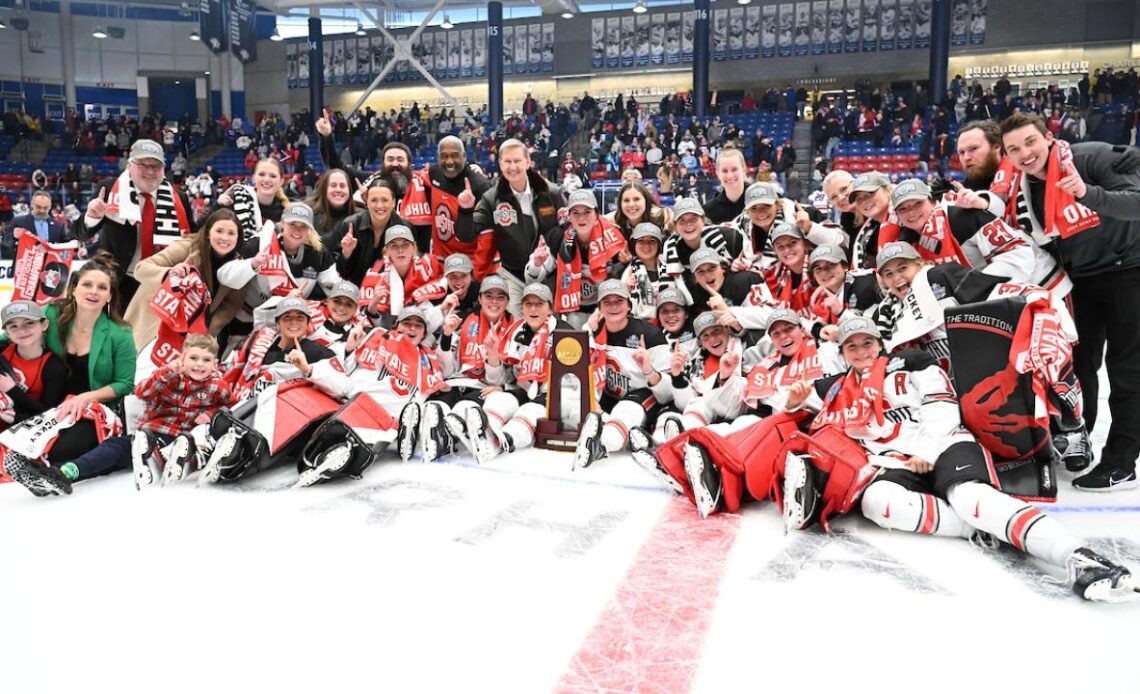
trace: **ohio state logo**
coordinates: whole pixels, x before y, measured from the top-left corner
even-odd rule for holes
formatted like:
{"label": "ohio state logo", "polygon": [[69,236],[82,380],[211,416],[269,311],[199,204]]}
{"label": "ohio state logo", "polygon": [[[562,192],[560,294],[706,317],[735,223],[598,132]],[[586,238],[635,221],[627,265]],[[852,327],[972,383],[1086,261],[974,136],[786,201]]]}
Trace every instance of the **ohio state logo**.
{"label": "ohio state logo", "polygon": [[505,202],[499,204],[495,209],[493,216],[495,224],[501,227],[514,226],[518,221],[518,213],[510,204]]}
{"label": "ohio state logo", "polygon": [[440,204],[437,208],[434,217],[434,223],[438,239],[445,242],[451,240],[454,236],[454,222],[449,209],[446,204]]}

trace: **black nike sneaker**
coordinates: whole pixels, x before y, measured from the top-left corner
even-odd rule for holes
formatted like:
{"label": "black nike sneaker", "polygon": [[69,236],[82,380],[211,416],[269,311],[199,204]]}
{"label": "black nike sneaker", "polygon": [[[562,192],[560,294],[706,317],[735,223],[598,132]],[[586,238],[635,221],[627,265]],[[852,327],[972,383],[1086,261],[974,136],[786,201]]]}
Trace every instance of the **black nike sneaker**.
{"label": "black nike sneaker", "polygon": [[1112,492],[1133,489],[1138,486],[1137,477],[1135,469],[1128,470],[1102,462],[1090,472],[1073,480],[1072,485],[1078,489],[1091,492]]}

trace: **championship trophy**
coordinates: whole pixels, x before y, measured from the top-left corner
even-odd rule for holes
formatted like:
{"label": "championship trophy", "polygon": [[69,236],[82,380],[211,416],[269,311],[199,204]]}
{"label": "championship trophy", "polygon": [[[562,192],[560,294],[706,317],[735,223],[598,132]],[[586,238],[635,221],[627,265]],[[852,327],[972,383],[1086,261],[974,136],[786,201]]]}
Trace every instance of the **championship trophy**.
{"label": "championship trophy", "polygon": [[[535,447],[554,450],[573,451],[576,447],[581,422],[592,409],[593,401],[593,386],[589,354],[589,338],[587,332],[578,330],[555,330],[553,334],[554,347],[548,374],[547,416],[537,420]],[[573,427],[565,427],[562,420],[564,380],[565,376],[574,376],[579,383],[578,396],[578,424]]]}

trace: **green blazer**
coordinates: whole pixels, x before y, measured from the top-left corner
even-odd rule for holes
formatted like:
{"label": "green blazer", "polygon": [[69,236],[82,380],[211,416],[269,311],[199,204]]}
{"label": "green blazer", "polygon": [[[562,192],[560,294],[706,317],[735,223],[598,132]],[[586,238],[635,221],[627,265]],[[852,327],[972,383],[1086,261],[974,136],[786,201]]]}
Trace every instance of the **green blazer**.
{"label": "green blazer", "polygon": [[[134,387],[137,354],[131,327],[117,324],[104,314],[99,317],[94,327],[88,362],[91,391],[110,385],[119,398],[131,393]],[[45,307],[45,313],[50,326],[46,336],[47,348],[66,360],[66,342],[60,338],[58,330],[58,308],[54,303]]]}

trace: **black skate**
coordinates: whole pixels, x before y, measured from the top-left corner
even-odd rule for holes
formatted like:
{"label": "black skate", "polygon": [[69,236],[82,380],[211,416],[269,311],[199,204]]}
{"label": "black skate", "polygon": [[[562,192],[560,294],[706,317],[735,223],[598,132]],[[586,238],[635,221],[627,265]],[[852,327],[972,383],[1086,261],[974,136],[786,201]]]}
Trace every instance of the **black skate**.
{"label": "black skate", "polygon": [[601,458],[605,458],[608,454],[601,440],[601,433],[603,422],[600,413],[591,412],[587,414],[582,423],[573,464],[574,469],[586,468]]}
{"label": "black skate", "polygon": [[404,462],[410,461],[416,449],[420,420],[420,405],[415,402],[408,402],[401,411],[399,418],[399,427],[396,440],[398,453]]}
{"label": "black skate", "polygon": [[294,488],[306,487],[335,477],[342,472],[352,459],[352,443],[347,440],[334,446],[319,456],[316,467],[303,471]]}
{"label": "black skate", "polygon": [[702,519],[706,518],[719,508],[721,502],[722,488],[722,481],[718,468],[709,460],[705,450],[699,444],[687,443],[684,448],[683,461],[685,472],[693,493],[697,509]]}
{"label": "black skate", "polygon": [[630,430],[629,439],[629,449],[635,462],[640,467],[647,472],[662,486],[678,494],[683,494],[684,490],[678,481],[668,474],[660,464],[655,455],[656,446],[649,433],[643,427],[637,427]]}
{"label": "black skate", "polygon": [[206,464],[202,469],[198,481],[198,486],[202,486],[219,483],[225,473],[238,466],[242,455],[241,434],[235,427],[231,427],[217,439]]}
{"label": "black skate", "polygon": [[174,484],[183,480],[192,471],[191,467],[200,467],[199,451],[195,442],[189,434],[182,434],[175,439],[167,450],[166,460],[162,473],[162,486]]}
{"label": "black skate", "polygon": [[803,457],[790,453],[786,456],[783,489],[783,517],[785,531],[806,529],[819,517],[819,492],[815,484],[815,469]]}
{"label": "black skate", "polygon": [[1086,547],[1080,547],[1071,554],[1067,561],[1067,567],[1074,592],[1086,600],[1104,602],[1126,602],[1140,599],[1140,595],[1129,570],[1125,567],[1116,564]]}
{"label": "black skate", "polygon": [[445,414],[441,403],[435,402],[427,402],[423,409],[423,420],[420,437],[422,441],[422,462],[427,463],[433,462],[437,459],[453,452],[453,441],[445,422]]}
{"label": "black skate", "polygon": [[131,441],[130,455],[132,464],[133,477],[136,490],[142,490],[157,485],[160,480],[160,472],[155,455],[154,442],[148,433],[140,430],[133,435]]}
{"label": "black skate", "polygon": [[26,488],[37,497],[43,497],[53,495],[67,495],[72,493],[71,483],[58,468],[52,467],[33,461],[10,449],[4,457],[4,466],[7,473],[11,478]]}
{"label": "black skate", "polygon": [[1064,444],[1057,446],[1066,469],[1071,472],[1080,472],[1088,468],[1093,459],[1093,453],[1086,429],[1082,428],[1076,431],[1056,435],[1053,440],[1065,440]]}

